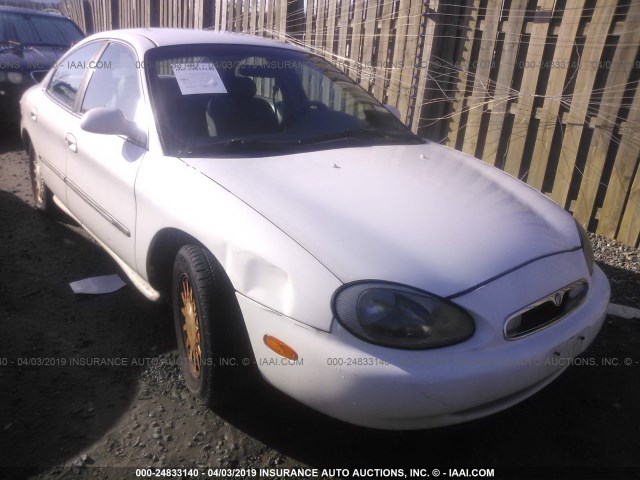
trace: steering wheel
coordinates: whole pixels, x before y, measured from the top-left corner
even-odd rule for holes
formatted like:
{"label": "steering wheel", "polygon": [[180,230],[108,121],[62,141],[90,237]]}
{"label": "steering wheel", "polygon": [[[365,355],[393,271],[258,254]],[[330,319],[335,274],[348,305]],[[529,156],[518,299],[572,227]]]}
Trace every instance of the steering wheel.
{"label": "steering wheel", "polygon": [[293,110],[287,115],[283,118],[282,125],[285,129],[285,130],[292,126],[293,123],[301,118],[311,111],[323,112],[329,110],[329,107],[320,101],[309,101],[299,107]]}

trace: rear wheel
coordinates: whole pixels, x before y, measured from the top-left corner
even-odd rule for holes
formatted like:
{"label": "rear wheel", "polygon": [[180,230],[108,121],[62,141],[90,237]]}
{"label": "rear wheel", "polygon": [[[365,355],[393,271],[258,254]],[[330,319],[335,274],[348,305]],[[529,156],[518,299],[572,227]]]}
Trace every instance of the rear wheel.
{"label": "rear wheel", "polygon": [[43,213],[50,213],[53,207],[52,193],[46,185],[42,176],[41,165],[34,148],[33,145],[29,145],[28,154],[29,154],[30,170],[30,175],[32,191],[36,208]]}
{"label": "rear wheel", "polygon": [[215,406],[230,400],[234,397],[240,387],[246,384],[252,369],[253,360],[247,338],[246,330],[232,286],[221,266],[208,251],[198,245],[190,245],[180,248],[174,261],[172,294],[175,325],[182,372],[188,389],[208,406]]}

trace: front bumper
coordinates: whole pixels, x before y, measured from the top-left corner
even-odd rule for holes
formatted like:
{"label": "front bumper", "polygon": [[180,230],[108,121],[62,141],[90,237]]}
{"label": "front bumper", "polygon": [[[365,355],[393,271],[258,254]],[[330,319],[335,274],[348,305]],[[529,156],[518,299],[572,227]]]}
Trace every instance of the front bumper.
{"label": "front bumper", "polygon": [[[243,296],[238,296],[260,371],[269,382],[285,393],[316,410],[353,424],[382,429],[419,429],[458,423],[489,415],[509,407],[534,394],[555,379],[571,363],[571,359],[583,352],[596,336],[604,320],[609,299],[609,284],[602,271],[596,267],[592,276],[588,295],[583,303],[560,321],[531,336],[513,341],[504,340],[499,326],[480,322],[475,336],[467,342],[446,348],[417,351],[400,350],[372,345],[357,339],[335,321],[331,333],[316,330],[258,304]],[[295,362],[284,359],[266,347],[263,341],[264,334],[275,336],[296,350],[300,358]],[[473,293],[455,300],[460,304],[474,303]],[[490,298],[491,286],[485,286],[481,296]],[[499,279],[492,288],[499,290],[505,288]],[[511,305],[503,305],[506,312]]]}

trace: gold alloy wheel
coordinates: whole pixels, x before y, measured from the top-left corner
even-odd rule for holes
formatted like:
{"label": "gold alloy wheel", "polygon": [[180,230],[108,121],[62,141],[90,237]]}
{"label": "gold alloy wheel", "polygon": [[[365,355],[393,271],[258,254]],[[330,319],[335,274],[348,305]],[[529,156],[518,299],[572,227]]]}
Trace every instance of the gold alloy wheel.
{"label": "gold alloy wheel", "polygon": [[180,287],[180,295],[182,303],[181,314],[182,312],[182,323],[183,341],[189,364],[189,368],[191,373],[194,378],[199,378],[200,375],[202,354],[200,340],[200,333],[197,308],[192,289],[187,275],[183,274],[181,278]]}

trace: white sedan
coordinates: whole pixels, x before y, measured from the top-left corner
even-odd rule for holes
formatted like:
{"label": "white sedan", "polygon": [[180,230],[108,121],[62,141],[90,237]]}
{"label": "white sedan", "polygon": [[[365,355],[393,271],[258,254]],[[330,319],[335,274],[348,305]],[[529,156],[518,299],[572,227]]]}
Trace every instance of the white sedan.
{"label": "white sedan", "polygon": [[188,388],[210,406],[231,398],[255,368],[275,387],[316,410],[354,424],[387,429],[417,429],[457,423],[492,414],[520,402],[553,381],[590,344],[601,328],[609,298],[609,282],[594,262],[589,239],[568,213],[517,179],[460,152],[416,137],[384,106],[328,62],[297,47],[256,37],[194,30],[140,29],[98,33],[75,45],[42,82],[23,96],[21,131],[29,155],[36,207],[47,212],[53,203],[76,219],[116,260],[144,296],[172,301],[182,370]]}

